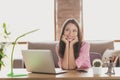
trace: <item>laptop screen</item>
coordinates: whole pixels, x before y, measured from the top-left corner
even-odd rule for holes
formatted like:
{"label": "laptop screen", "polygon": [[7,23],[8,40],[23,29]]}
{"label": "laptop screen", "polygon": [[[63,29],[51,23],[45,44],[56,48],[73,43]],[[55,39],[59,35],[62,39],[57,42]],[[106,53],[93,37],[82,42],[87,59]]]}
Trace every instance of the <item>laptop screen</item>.
{"label": "laptop screen", "polygon": [[52,54],[50,50],[22,50],[22,52],[23,60],[24,60],[27,71],[31,72],[35,72],[48,73],[55,73],[55,67]]}

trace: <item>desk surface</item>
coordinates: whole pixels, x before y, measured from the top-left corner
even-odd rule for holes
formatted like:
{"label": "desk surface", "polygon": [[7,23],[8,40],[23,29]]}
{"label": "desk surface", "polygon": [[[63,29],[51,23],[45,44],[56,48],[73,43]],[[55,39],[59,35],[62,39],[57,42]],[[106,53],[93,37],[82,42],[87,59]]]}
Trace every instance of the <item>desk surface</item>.
{"label": "desk surface", "polygon": [[96,80],[96,79],[100,80],[98,79],[103,80],[113,80],[118,79],[119,80],[120,78],[120,68],[115,68],[115,75],[111,75],[111,76],[104,74],[107,72],[107,68],[102,68],[102,73],[101,74],[96,76],[97,75],[93,75],[93,71],[92,68],[90,68],[87,73],[81,72],[81,73],[77,71],[73,70],[71,70],[66,73],[54,75],[53,74],[49,75],[51,74],[38,74],[27,72],[26,69],[14,69],[14,73],[19,75],[20,74],[26,74],[26,76],[13,77],[9,77],[6,75],[10,72],[2,71],[0,71],[0,80],[12,80],[10,79],[15,80]]}

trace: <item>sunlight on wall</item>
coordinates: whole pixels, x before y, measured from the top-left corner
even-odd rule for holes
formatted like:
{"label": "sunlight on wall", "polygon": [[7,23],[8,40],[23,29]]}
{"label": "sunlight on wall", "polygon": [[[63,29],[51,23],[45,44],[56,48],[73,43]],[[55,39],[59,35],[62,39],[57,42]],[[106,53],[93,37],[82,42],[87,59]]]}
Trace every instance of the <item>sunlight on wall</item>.
{"label": "sunlight on wall", "polygon": [[34,29],[40,29],[39,31],[29,35],[21,39],[20,41],[39,41],[50,40],[54,40],[54,0],[42,0],[44,1],[36,0],[0,0],[0,25],[2,22],[6,22],[8,28],[11,33],[10,41],[12,41],[19,35],[28,31],[30,31]]}
{"label": "sunlight on wall", "polygon": [[119,0],[83,0],[83,11],[84,25],[85,39],[90,40],[119,40],[120,38],[120,29],[119,31],[120,23],[120,8],[119,10],[120,4],[119,6],[120,2]]}

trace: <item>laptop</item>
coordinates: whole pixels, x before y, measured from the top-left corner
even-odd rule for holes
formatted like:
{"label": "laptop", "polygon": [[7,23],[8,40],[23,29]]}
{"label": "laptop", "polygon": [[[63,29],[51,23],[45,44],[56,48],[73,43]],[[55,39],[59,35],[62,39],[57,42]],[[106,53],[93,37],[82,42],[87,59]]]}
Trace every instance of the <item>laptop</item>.
{"label": "laptop", "polygon": [[52,54],[50,50],[34,50],[28,49],[30,50],[22,50],[23,61],[25,62],[25,65],[28,72],[39,73],[47,73],[56,74],[68,72],[65,70],[60,69],[62,68],[55,68],[55,66]]}

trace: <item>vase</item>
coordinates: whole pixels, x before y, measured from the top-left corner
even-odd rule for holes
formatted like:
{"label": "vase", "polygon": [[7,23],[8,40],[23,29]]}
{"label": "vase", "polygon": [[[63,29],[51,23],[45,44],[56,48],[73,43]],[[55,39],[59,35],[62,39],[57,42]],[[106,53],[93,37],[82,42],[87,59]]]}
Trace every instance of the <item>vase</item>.
{"label": "vase", "polygon": [[101,73],[102,67],[93,67],[93,74],[96,75],[100,75]]}

